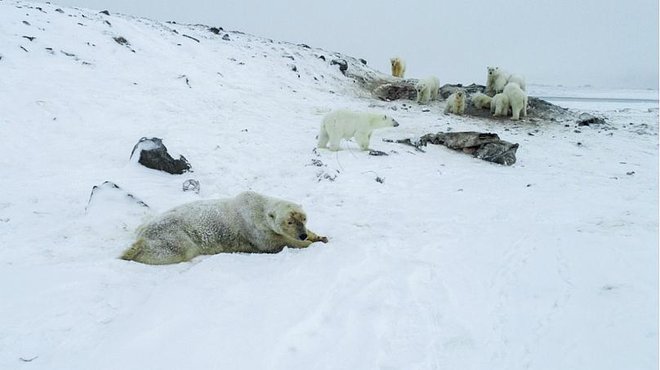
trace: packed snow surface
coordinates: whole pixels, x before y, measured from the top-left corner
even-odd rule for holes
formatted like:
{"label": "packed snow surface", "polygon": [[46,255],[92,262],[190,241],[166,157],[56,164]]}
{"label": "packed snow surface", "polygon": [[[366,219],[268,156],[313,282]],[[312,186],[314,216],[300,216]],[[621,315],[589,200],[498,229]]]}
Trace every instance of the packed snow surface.
{"label": "packed snow surface", "polygon": [[[606,125],[577,126],[574,119],[554,122],[493,120],[442,114],[444,101],[421,106],[411,101],[379,102],[330,62],[335,58],[347,59],[350,69],[370,69],[355,59],[332,52],[224,30],[209,31],[207,26],[175,24],[46,4],[0,0],[0,189],[0,369],[653,369],[658,367],[658,92],[611,92],[577,104],[582,110],[606,119]],[[300,203],[307,212],[309,228],[331,240],[302,250],[286,249],[278,254],[224,254],[194,258],[193,262],[153,267],[117,258],[133,242],[135,228],[151,216],[192,200],[231,197],[247,189]],[[390,114],[401,126],[374,131],[370,146],[390,155],[375,157],[359,150],[354,142],[343,141],[341,151],[314,150],[322,115],[339,108]],[[412,138],[447,130],[494,132],[507,141],[520,143],[516,164],[506,168],[439,146],[427,146],[423,152],[381,139]],[[132,147],[144,136],[161,138],[174,158],[183,153],[195,171],[174,176],[129,162]],[[91,188],[110,180],[151,207],[145,208],[119,193],[90,198]],[[183,181],[193,178],[201,182],[200,194],[181,191]],[[589,98],[584,90],[562,89],[562,97]],[[598,99],[617,98],[614,108]]]}

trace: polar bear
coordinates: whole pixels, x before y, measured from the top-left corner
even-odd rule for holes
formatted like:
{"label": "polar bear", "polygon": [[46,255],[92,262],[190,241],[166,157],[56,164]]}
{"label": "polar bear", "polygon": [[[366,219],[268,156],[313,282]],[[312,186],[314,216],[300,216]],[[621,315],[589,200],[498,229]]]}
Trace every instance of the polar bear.
{"label": "polar bear", "polygon": [[507,116],[509,108],[509,101],[507,95],[502,93],[498,93],[492,98],[491,105],[491,113],[493,113],[493,116]]}
{"label": "polar bear", "polygon": [[415,86],[417,93],[417,103],[425,104],[432,100],[434,100],[437,98],[440,85],[438,77],[431,76],[424,79],[418,81]]}
{"label": "polar bear", "polygon": [[523,76],[519,74],[511,74],[507,80],[507,84],[513,82],[518,83],[519,87],[524,91],[526,91],[526,82],[524,76]]}
{"label": "polar bear", "polygon": [[510,75],[506,72],[498,67],[487,67],[488,75],[487,73],[486,95],[493,96],[498,93],[502,92],[505,86]]}
{"label": "polar bear", "polygon": [[370,138],[374,129],[389,127],[398,127],[399,123],[390,117],[379,113],[357,112],[346,110],[336,110],[327,114],[323,119],[318,137],[317,148],[325,148],[329,141],[329,149],[333,151],[338,151],[341,138],[348,139],[354,138],[362,150],[368,150]]}
{"label": "polar bear", "polygon": [[527,94],[523,91],[518,83],[512,82],[508,83],[504,89],[503,93],[508,99],[512,112],[512,120],[519,120],[521,113],[523,117],[527,117],[527,107],[528,99]]}
{"label": "polar bear", "polygon": [[147,264],[170,264],[188,261],[199,255],[208,255],[226,252],[263,253],[278,253],[286,246],[294,248],[304,248],[317,241],[327,242],[327,238],[318,236],[306,228],[306,215],[298,204],[248,191],[230,199],[203,200],[181,205],[168,211],[138,228],[137,241],[120,257],[125,260],[131,260]]}
{"label": "polar bear", "polygon": [[449,96],[444,111],[445,114],[450,112],[456,114],[460,115],[464,113],[465,107],[465,93],[463,90],[459,90]]}
{"label": "polar bear", "polygon": [[395,57],[390,59],[392,76],[397,77],[403,78],[405,73],[406,67],[405,61],[401,58],[399,57]]}
{"label": "polar bear", "polygon": [[473,106],[478,109],[489,109],[491,108],[491,104],[492,98],[489,96],[485,94],[481,93],[476,93],[471,97],[471,101]]}

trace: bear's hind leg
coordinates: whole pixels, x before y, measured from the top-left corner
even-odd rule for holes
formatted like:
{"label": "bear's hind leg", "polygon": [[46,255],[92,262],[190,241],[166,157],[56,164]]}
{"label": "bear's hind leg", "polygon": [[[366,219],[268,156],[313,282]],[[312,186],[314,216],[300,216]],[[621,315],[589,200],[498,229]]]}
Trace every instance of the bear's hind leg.
{"label": "bear's hind leg", "polygon": [[325,131],[325,127],[322,127],[319,133],[318,137],[318,141],[317,148],[325,148],[328,142],[329,138],[326,129]]}
{"label": "bear's hind leg", "polygon": [[332,151],[337,151],[340,149],[340,145],[341,137],[336,135],[330,135],[329,140],[329,149]]}

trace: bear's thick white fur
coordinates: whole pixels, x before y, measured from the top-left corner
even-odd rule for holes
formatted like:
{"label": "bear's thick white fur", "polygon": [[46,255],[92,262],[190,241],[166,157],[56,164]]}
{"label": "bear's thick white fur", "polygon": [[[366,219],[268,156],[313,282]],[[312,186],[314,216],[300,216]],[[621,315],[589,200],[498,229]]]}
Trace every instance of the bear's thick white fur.
{"label": "bear's thick white fur", "polygon": [[172,209],[141,226],[138,230],[137,240],[120,258],[148,264],[169,264],[187,261],[198,255],[208,255],[227,252],[264,253],[278,253],[286,246],[297,248],[305,248],[315,241],[327,242],[327,238],[321,237],[306,229],[306,215],[298,204],[248,191],[230,199],[204,200],[185,204]]}
{"label": "bear's thick white fur", "polygon": [[380,128],[399,126],[398,122],[386,115],[377,113],[361,112],[355,112],[347,110],[336,110],[326,115],[323,119],[318,137],[317,148],[325,148],[329,142],[329,149],[333,151],[339,150],[339,146],[341,139],[349,139],[354,138],[362,150],[369,150],[369,143],[373,130]]}
{"label": "bear's thick white fur", "polygon": [[471,97],[471,101],[474,107],[478,109],[489,109],[491,108],[491,104],[492,98],[489,96],[485,94],[481,93],[476,93]]}
{"label": "bear's thick white fur", "polygon": [[508,99],[512,112],[512,120],[519,120],[521,113],[524,118],[527,116],[527,107],[528,99],[527,95],[521,88],[518,83],[512,82],[506,85],[504,89],[503,93]]}
{"label": "bear's thick white fur", "polygon": [[524,91],[526,91],[526,82],[524,76],[517,74],[511,74],[507,80],[507,84],[508,83],[514,82],[518,84],[520,88]]}
{"label": "bear's thick white fur", "polygon": [[498,67],[487,67],[488,75],[487,73],[486,95],[493,96],[498,93],[502,92],[504,88],[507,83],[507,81],[510,76],[507,72],[503,70]]}
{"label": "bear's thick white fur", "polygon": [[509,108],[509,101],[506,95],[502,93],[498,93],[492,98],[491,105],[491,113],[493,113],[493,116],[507,116]]}
{"label": "bear's thick white fur", "polygon": [[446,107],[445,105],[444,113],[452,113],[462,115],[465,109],[465,92],[462,90],[458,90],[452,94],[448,97]]}
{"label": "bear's thick white fur", "polygon": [[398,57],[395,57],[390,59],[392,76],[397,77],[403,78],[405,74],[406,66],[405,62],[402,58]]}
{"label": "bear's thick white fur", "polygon": [[432,100],[436,100],[440,86],[439,80],[436,76],[431,76],[424,79],[418,81],[415,86],[417,93],[417,103],[425,104]]}

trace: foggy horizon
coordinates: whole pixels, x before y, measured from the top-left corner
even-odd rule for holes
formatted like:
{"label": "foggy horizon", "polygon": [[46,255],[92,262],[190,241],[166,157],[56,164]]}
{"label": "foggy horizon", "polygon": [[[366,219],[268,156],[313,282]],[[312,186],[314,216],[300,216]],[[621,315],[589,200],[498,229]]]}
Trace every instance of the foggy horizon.
{"label": "foggy horizon", "polygon": [[389,57],[400,56],[407,62],[406,77],[419,79],[434,74],[443,83],[485,84],[487,66],[499,66],[509,72],[523,74],[529,84],[578,87],[658,89],[658,2],[650,0],[636,0],[623,4],[616,1],[600,2],[592,0],[575,3],[565,0],[550,2],[529,3],[519,0],[491,3],[497,9],[489,9],[480,2],[469,0],[456,4],[439,5],[432,1],[421,1],[405,4],[369,0],[349,5],[345,2],[314,4],[297,0],[265,3],[233,0],[221,4],[208,0],[194,0],[186,2],[148,0],[137,3],[127,0],[56,0],[53,4],[102,10],[158,20],[221,27],[279,41],[306,44],[313,47],[366,59],[371,67],[389,75]]}

